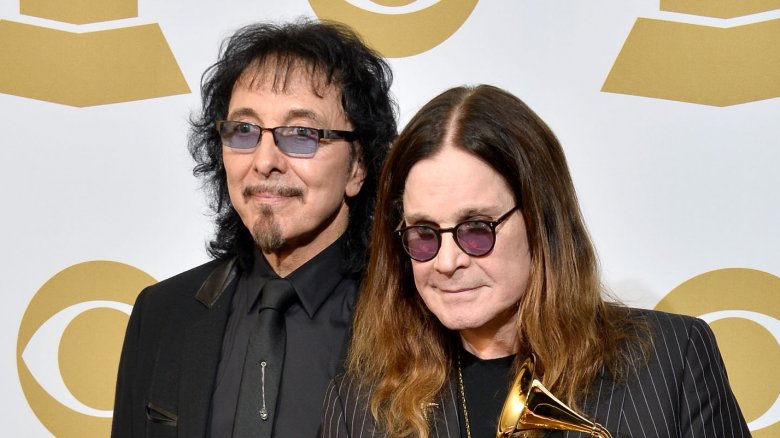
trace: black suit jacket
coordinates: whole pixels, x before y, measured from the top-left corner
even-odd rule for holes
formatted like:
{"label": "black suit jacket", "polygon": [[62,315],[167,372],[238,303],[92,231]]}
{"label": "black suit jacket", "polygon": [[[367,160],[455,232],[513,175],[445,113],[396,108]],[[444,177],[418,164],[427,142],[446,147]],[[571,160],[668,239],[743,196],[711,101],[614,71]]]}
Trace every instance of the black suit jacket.
{"label": "black suit jacket", "polygon": [[112,432],[114,438],[147,437],[205,437],[210,409],[210,402],[226,324],[236,283],[236,273],[233,260],[210,262],[147,288],[139,294],[129,321],[119,366]]}
{"label": "black suit jacket", "polygon": [[[623,385],[617,385],[604,373],[594,383],[594,396],[584,399],[582,404],[585,416],[605,426],[614,437],[751,437],[744,418],[731,390],[724,365],[712,331],[706,323],[696,318],[654,311],[637,310],[638,314],[643,315],[649,322],[654,334],[652,356],[647,364],[631,369],[630,381]],[[371,415],[367,410],[371,389],[359,385],[352,379],[342,376],[332,382],[326,393],[323,420],[323,438],[370,437],[383,437],[382,431],[377,431]],[[431,417],[431,437],[460,437],[457,391],[455,382],[450,382],[441,393]],[[587,435],[570,432],[551,432],[546,435],[552,437],[583,437]]]}

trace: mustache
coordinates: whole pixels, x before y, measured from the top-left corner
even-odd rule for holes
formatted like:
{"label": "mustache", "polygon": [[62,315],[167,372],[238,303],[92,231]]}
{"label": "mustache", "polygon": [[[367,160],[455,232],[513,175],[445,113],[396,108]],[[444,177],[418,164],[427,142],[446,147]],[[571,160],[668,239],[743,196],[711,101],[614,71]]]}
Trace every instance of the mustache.
{"label": "mustache", "polygon": [[303,197],[303,190],[297,187],[289,186],[270,185],[264,184],[257,184],[259,185],[246,186],[243,191],[243,197],[248,198],[257,194],[268,194],[277,196],[292,197]]}

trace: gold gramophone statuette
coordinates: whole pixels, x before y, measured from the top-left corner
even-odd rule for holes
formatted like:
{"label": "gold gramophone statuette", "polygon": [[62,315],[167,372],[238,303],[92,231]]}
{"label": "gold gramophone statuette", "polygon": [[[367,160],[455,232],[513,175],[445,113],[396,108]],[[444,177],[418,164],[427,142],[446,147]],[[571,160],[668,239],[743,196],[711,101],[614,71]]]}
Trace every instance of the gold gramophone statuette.
{"label": "gold gramophone statuette", "polygon": [[535,357],[532,355],[523,362],[511,387],[503,406],[497,430],[497,438],[510,438],[523,431],[537,429],[573,431],[589,434],[594,437],[607,438],[612,438],[610,433],[600,424],[590,421],[566,405],[549,392],[534,375]]}

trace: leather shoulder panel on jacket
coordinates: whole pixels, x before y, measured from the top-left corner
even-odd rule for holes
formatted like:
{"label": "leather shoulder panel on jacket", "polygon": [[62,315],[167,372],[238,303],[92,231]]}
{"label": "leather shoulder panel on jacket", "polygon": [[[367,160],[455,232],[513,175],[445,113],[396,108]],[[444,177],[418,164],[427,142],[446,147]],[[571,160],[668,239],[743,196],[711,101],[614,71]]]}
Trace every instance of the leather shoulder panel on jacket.
{"label": "leather shoulder panel on jacket", "polygon": [[203,283],[196,294],[196,299],[201,303],[210,308],[213,306],[234,278],[236,274],[236,258],[231,258],[220,263],[211,273]]}

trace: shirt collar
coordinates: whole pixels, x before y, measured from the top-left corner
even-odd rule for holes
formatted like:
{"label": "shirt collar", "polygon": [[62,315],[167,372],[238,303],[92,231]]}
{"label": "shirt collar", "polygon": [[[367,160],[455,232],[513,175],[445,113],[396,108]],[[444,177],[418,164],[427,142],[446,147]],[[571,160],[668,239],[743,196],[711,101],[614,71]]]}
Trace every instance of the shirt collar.
{"label": "shirt collar", "polygon": [[[318,254],[291,273],[286,277],[293,285],[301,305],[311,319],[342,279],[345,275],[345,257],[344,250],[346,235],[344,234]],[[259,293],[266,281],[270,279],[279,277],[271,267],[259,249],[255,248],[253,265],[246,278],[249,284],[254,285],[248,292],[249,303],[253,303],[257,300]],[[246,308],[251,309],[251,304]]]}

